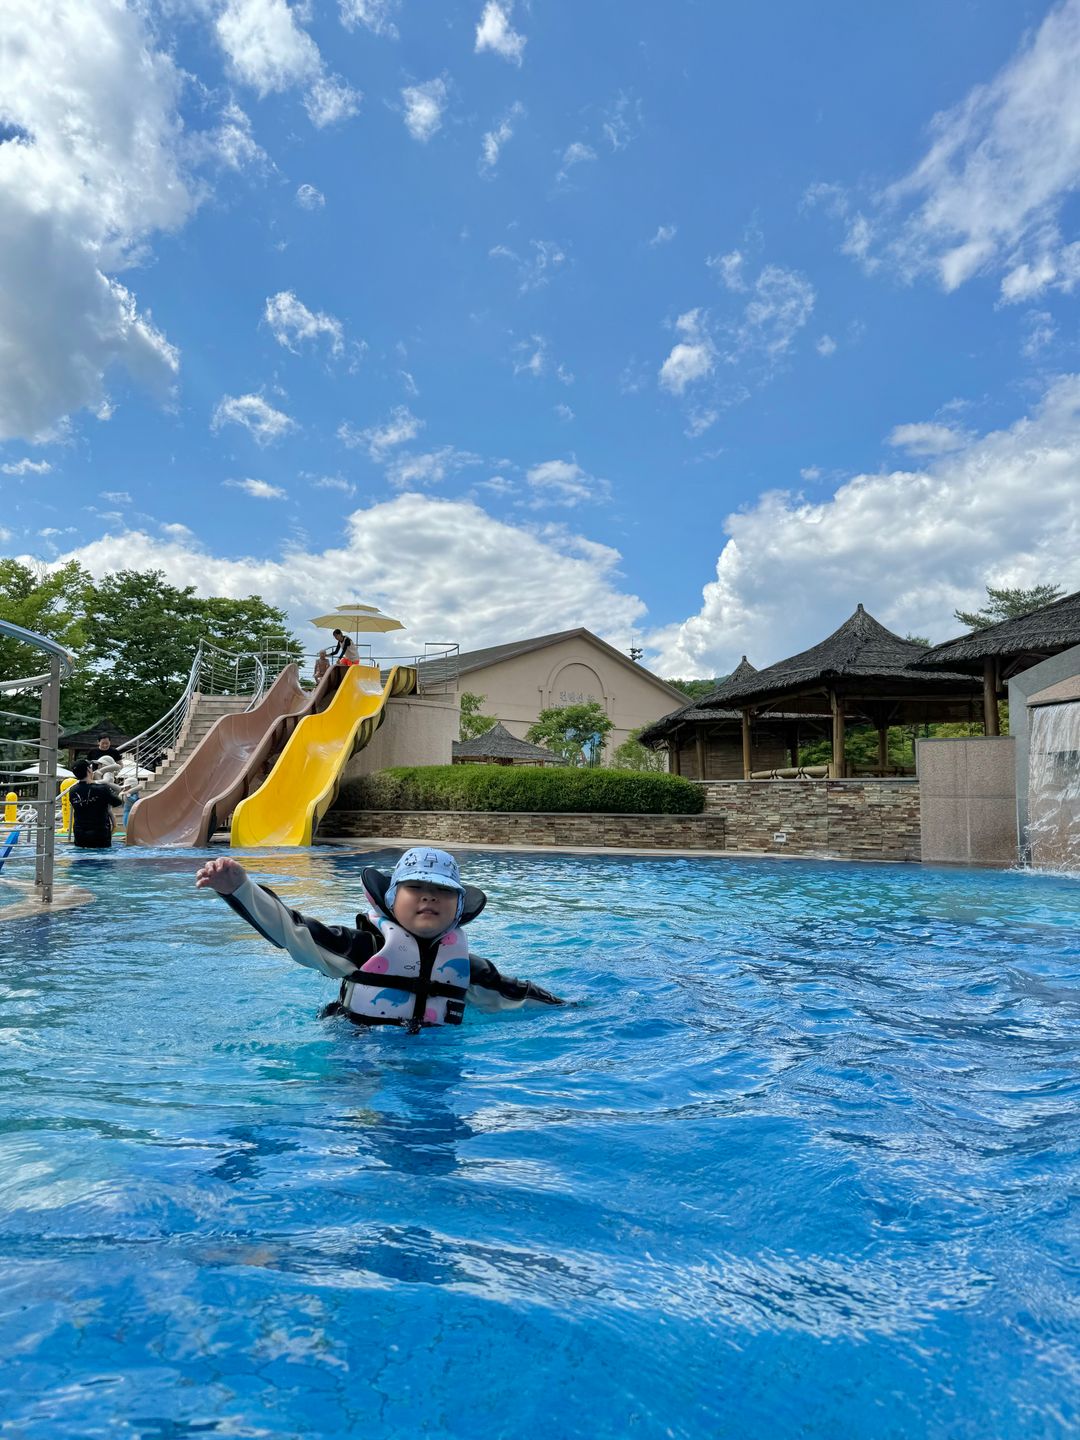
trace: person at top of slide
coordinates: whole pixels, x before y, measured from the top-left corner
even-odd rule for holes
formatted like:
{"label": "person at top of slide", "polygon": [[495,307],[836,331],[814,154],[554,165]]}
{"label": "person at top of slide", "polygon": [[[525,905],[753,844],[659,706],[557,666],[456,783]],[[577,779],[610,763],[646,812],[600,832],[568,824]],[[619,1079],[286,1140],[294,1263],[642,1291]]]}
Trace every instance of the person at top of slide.
{"label": "person at top of slide", "polygon": [[534,983],[502,975],[491,961],[472,953],[462,928],[478,917],[487,902],[484,892],[462,883],[456,860],[446,851],[420,845],[405,852],[389,875],[371,866],[361,872],[368,909],[357,915],[356,927],[328,926],[287,907],[268,887],[254,884],[238,861],[225,857],[205,863],[196,874],[196,887],[212,889],[272,944],[286,950],[294,960],[341,982],[339,997],[323,1014],[341,1014],[360,1026],[395,1024],[416,1032],[420,1027],[461,1023],[467,1002],[486,1010],[518,1008],[528,1001],[560,1006],[563,1001]]}
{"label": "person at top of slide", "polygon": [[333,633],[336,643],[330,654],[331,662],[342,665],[354,665],[359,663],[359,652],[355,641],[338,629],[334,629]]}

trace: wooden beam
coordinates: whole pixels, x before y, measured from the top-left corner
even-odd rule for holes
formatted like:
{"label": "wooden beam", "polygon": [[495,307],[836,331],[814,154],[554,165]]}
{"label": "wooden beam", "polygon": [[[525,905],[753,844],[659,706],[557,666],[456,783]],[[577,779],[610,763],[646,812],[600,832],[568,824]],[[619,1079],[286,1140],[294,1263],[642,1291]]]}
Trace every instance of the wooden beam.
{"label": "wooden beam", "polygon": [[749,780],[751,773],[751,741],[750,710],[745,708],[742,711],[742,740],[743,774],[744,780]]}
{"label": "wooden beam", "polygon": [[797,722],[787,724],[787,738],[789,758],[792,767],[797,767],[799,762],[799,728]]}
{"label": "wooden beam", "polygon": [[668,743],[669,765],[669,773],[676,775],[681,775],[678,735],[676,731],[669,739]]}
{"label": "wooden beam", "polygon": [[878,737],[878,769],[883,776],[886,772],[889,764],[888,747],[888,726],[879,726],[877,731]]}
{"label": "wooden beam", "polygon": [[988,736],[998,736],[1000,732],[996,689],[995,660],[988,656],[984,661],[983,695],[984,733]]}
{"label": "wooden beam", "polygon": [[844,779],[844,753],[845,719],[843,698],[833,692],[831,696],[832,706],[832,762],[830,766],[830,779]]}
{"label": "wooden beam", "polygon": [[706,750],[703,727],[699,725],[695,727],[695,737],[697,760],[699,773],[698,780],[706,780]]}

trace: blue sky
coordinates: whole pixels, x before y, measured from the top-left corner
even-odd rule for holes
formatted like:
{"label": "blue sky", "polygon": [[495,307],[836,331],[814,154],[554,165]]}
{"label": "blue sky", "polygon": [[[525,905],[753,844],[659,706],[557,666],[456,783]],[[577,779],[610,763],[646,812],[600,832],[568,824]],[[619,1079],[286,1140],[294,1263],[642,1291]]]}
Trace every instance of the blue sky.
{"label": "blue sky", "polygon": [[408,622],[399,650],[454,638],[464,649],[583,624],[669,675],[725,673],[744,653],[761,666],[820,640],[862,602],[890,627],[946,639],[988,583],[1080,587],[1080,363],[1077,350],[1080,4],[749,5],[703,0],[438,0],[161,0],[16,0],[2,21],[0,79],[0,546],[49,565],[75,556],[93,571],[154,566],[206,593],[260,593],[284,607],[307,642],[306,618],[353,597],[382,605]]}

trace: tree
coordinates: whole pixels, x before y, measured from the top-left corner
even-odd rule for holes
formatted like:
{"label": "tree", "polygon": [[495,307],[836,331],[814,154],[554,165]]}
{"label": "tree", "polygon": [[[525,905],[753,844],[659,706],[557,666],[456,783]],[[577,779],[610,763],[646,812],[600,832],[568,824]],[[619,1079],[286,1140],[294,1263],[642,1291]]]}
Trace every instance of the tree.
{"label": "tree", "polygon": [[[85,598],[90,576],[74,561],[51,572],[42,567],[28,567],[11,558],[0,559],[0,618],[61,643],[80,659],[85,639]],[[0,679],[11,679],[43,673],[49,666],[41,652],[20,642],[0,637]],[[84,662],[61,689],[62,715],[77,713],[85,702],[85,677],[87,668]],[[0,699],[0,708],[29,716],[40,714],[40,691],[8,692]]]}
{"label": "tree", "polygon": [[680,690],[690,698],[694,699],[699,698],[710,693],[718,687],[726,677],[710,679],[668,679],[665,683]]}
{"label": "tree", "polygon": [[614,726],[598,701],[541,710],[537,722],[527,731],[526,740],[545,746],[571,763],[581,765],[600,765],[606,737]]}
{"label": "tree", "polygon": [[460,699],[460,724],[459,739],[463,741],[476,738],[490,730],[497,722],[496,718],[480,713],[487,696],[470,692],[462,692]]}
{"label": "tree", "polygon": [[612,768],[618,769],[659,773],[666,771],[666,763],[664,755],[660,752],[651,750],[642,744],[639,738],[642,731],[647,727],[642,726],[631,732],[627,739],[614,749],[611,762]]}
{"label": "tree", "polygon": [[1006,620],[1021,617],[1054,602],[1064,593],[1060,586],[1049,584],[1041,584],[1030,589],[1014,588],[997,588],[987,585],[988,602],[979,610],[974,612],[954,611],[956,619],[971,631],[980,631]]}

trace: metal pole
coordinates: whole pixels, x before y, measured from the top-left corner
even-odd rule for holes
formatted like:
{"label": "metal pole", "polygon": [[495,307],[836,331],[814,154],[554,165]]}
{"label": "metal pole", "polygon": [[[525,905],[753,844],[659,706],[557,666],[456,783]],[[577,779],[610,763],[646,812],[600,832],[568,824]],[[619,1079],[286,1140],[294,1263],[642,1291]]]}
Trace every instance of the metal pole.
{"label": "metal pole", "polygon": [[51,904],[53,897],[53,883],[55,856],[55,818],[57,743],[58,739],[61,663],[59,657],[53,655],[50,662],[50,679],[42,691],[38,775],[37,826],[35,869],[35,886],[40,886],[40,898],[43,904]]}

